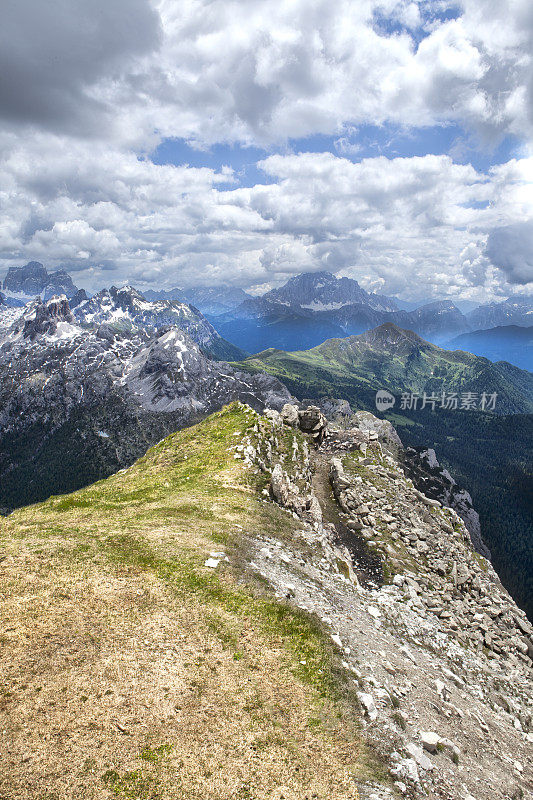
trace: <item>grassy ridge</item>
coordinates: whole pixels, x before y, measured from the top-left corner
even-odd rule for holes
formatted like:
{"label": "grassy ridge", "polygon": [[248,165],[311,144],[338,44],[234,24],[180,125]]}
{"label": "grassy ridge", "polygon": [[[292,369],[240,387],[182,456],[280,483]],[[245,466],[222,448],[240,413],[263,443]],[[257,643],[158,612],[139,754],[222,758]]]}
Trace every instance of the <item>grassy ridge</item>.
{"label": "grassy ridge", "polygon": [[299,385],[306,386],[312,397],[328,396],[339,389],[372,407],[376,389],[385,389],[398,396],[403,392],[428,393],[457,392],[498,393],[497,411],[501,414],[520,413],[533,413],[533,375],[504,362],[498,364],[462,351],[448,351],[426,342],[415,335],[389,343],[384,335],[368,341],[365,335],[329,340],[308,351],[285,352],[278,350],[267,350],[238,363],[240,368],[253,372],[265,371],[279,378],[292,390]]}
{"label": "grassy ridge", "polygon": [[[246,542],[261,535],[291,537],[298,523],[276,506],[259,500],[260,479],[234,457],[233,446],[258,424],[258,416],[236,403],[196,426],[166,438],[129,469],[78,492],[19,510],[2,521],[0,547],[3,591],[0,726],[12,746],[0,748],[0,795],[7,800],[18,798],[116,797],[145,799],[277,797],[279,791],[287,798],[357,798],[357,781],[381,775],[381,766],[362,745],[351,681],[341,667],[335,649],[315,619],[275,600],[253,573]],[[215,550],[227,553],[215,573],[203,564]]]}

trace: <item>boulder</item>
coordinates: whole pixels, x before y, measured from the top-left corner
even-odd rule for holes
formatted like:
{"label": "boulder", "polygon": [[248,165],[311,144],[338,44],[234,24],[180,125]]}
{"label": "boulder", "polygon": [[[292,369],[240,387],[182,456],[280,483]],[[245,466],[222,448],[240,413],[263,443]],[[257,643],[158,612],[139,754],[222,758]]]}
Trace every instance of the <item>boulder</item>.
{"label": "boulder", "polygon": [[312,431],[316,425],[320,423],[325,424],[325,418],[320,410],[317,406],[310,406],[303,410],[299,411],[299,418],[300,428],[304,431]]}
{"label": "boulder", "polygon": [[297,406],[289,403],[286,403],[282,408],[280,413],[283,423],[291,427],[297,427],[299,423],[299,412]]}
{"label": "boulder", "polygon": [[273,409],[265,409],[264,416],[269,419],[277,426],[281,424],[281,415],[277,410]]}
{"label": "boulder", "polygon": [[299,411],[299,423],[301,430],[312,435],[314,442],[317,447],[322,443],[327,433],[327,421],[325,417],[317,406],[310,406],[303,410]]}
{"label": "boulder", "polygon": [[406,749],[410,756],[414,759],[418,766],[425,770],[429,771],[434,769],[434,766],[430,759],[426,756],[421,748],[413,743],[411,743],[406,746]]}
{"label": "boulder", "polygon": [[284,473],[280,464],[278,462],[275,466],[272,472],[271,479],[271,492],[275,500],[283,506],[286,506],[289,498],[289,482],[287,477]]}

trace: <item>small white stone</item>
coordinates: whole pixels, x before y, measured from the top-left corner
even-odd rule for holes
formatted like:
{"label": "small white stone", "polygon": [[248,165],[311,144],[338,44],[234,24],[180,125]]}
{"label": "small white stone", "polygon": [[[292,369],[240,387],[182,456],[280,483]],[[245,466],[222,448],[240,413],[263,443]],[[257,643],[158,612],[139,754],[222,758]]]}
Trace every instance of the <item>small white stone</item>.
{"label": "small white stone", "polygon": [[431,732],[421,732],[420,735],[422,744],[424,749],[431,753],[437,752],[437,746],[440,742],[440,738],[437,733]]}
{"label": "small white stone", "polygon": [[358,692],[357,695],[361,704],[365,710],[365,712],[371,721],[377,720],[378,713],[372,695],[368,693],[364,692]]}
{"label": "small white stone", "polygon": [[407,646],[401,644],[400,648],[400,652],[414,664],[416,665],[417,663],[416,659],[412,652],[411,652]]}
{"label": "small white stone", "polygon": [[413,757],[416,762],[422,769],[427,770],[433,770],[434,766],[430,759],[425,755],[422,748],[413,743],[409,743],[406,747],[407,752]]}

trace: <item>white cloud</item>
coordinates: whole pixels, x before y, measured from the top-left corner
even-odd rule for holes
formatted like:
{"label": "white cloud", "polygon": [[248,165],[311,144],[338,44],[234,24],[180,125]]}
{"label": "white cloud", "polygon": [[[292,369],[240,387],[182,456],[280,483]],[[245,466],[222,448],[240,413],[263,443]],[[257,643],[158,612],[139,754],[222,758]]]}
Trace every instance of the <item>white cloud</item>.
{"label": "white cloud", "polygon": [[292,0],[104,0],[81,0],[44,6],[35,0],[8,4],[0,31],[0,123],[0,255],[6,267],[33,258],[72,269],[89,289],[125,279],[144,285],[230,281],[242,285],[269,283],[304,269],[328,269],[361,276],[366,285],[418,296],[458,292],[501,292],[528,279],[529,259],[523,248],[533,215],[531,159],[513,160],[483,175],[442,155],[400,159],[370,158],[356,164],[330,153],[270,156],[260,164],[271,183],[242,188],[231,171],[155,165],[138,157],[166,137],[182,137],[201,148],[220,141],[264,145],[320,133],[334,135],[338,154],[354,156],[358,145],[354,134],[360,124],[396,123],[406,128],[455,122],[491,143],[512,132],[526,143],[533,139],[533,5],[527,0],[461,0],[458,18],[441,19],[437,12],[452,6],[447,2],[411,2],[407,0]]}
{"label": "white cloud", "polygon": [[[531,0],[462,0],[462,13],[455,19],[440,19],[435,13],[442,3],[387,0],[292,0],[181,0],[74,0],[66,5],[22,0],[7,5],[0,30],[0,66],[3,77],[0,99],[0,116],[14,127],[26,123],[81,136],[103,136],[119,142],[153,147],[160,136],[182,137],[201,144],[226,140],[263,144],[320,133],[341,135],[351,124],[392,122],[404,125],[428,125],[454,121],[491,139],[510,132],[530,139],[533,125],[532,78],[533,18]],[[376,21],[376,15],[402,27],[390,35]],[[411,33],[423,37],[418,46]]]}
{"label": "white cloud", "polygon": [[[325,0],[296,0],[290,4],[275,0],[215,0],[209,3],[194,0],[176,5],[168,0],[159,5],[165,35],[155,66],[138,80],[152,100],[152,113],[162,133],[200,141],[237,140],[263,144],[317,133],[336,134],[351,124],[394,122],[405,125],[430,125],[448,121],[458,122],[490,139],[509,132],[531,137],[531,128],[531,47],[533,27],[529,0],[465,0],[462,14],[456,19],[425,24],[421,10],[431,10],[434,4],[339,0],[335,5]],[[375,23],[376,12],[404,26],[403,32],[388,36]],[[423,30],[424,37],[417,48],[410,34],[413,29]]]}
{"label": "white cloud", "polygon": [[[90,289],[127,280],[142,286],[230,282],[243,285],[271,283],[304,270],[326,269],[356,276],[367,286],[380,285],[384,292],[424,297],[433,295],[504,292],[527,280],[527,256],[519,254],[517,219],[524,223],[533,218],[533,159],[516,161],[494,168],[488,176],[445,156],[388,159],[381,157],[354,163],[329,153],[271,156],[259,164],[271,182],[248,187],[232,186],[229,171],[155,165],[122,151],[80,142],[68,153],[62,152],[56,138],[44,135],[31,146],[7,147],[0,165],[3,213],[0,241],[6,267],[32,257],[52,267],[65,266],[75,272],[78,282]],[[504,259],[501,254],[509,240],[511,229],[513,243]]]}

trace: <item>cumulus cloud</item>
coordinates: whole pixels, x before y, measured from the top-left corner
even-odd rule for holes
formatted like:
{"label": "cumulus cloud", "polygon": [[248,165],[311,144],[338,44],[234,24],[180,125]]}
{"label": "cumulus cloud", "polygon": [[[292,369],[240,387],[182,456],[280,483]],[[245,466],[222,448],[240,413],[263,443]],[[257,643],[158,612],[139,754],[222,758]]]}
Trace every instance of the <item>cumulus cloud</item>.
{"label": "cumulus cloud", "polygon": [[[164,135],[177,135],[200,143],[224,140],[266,144],[316,133],[337,134],[354,124],[394,122],[403,125],[430,125],[453,121],[463,125],[491,142],[508,133],[531,137],[531,61],[533,29],[530,0],[465,0],[456,19],[441,18],[434,10],[445,4],[404,2],[393,0],[339,0],[334,5],[326,0],[295,0],[289,4],[276,0],[187,0],[178,6],[170,0],[159,3],[164,38],[155,64],[137,83],[151,99],[152,113]],[[376,24],[376,19],[388,21],[390,27]]]}
{"label": "cumulus cloud", "polygon": [[[416,296],[499,291],[528,280],[533,170],[531,159],[511,160],[485,174],[445,156],[350,161],[358,156],[357,126],[392,122],[403,128],[456,123],[492,144],[510,133],[531,143],[533,127],[533,6],[529,0],[475,0],[420,2],[409,0],[292,0],[75,0],[45,4],[36,0],[7,3],[0,28],[0,257],[7,268],[30,258],[77,271],[79,282],[93,290],[113,280],[165,286],[229,282],[247,286],[272,282],[306,269],[327,269],[359,277],[366,286]],[[259,162],[266,181],[244,188],[230,168],[212,169],[154,165],[148,156],[163,137],[182,138],[200,149],[224,141],[271,148],[275,143],[316,134],[330,134],[337,152],[272,155]]]}
{"label": "cumulus cloud", "polygon": [[59,140],[44,134],[32,147],[9,145],[0,164],[0,185],[4,186],[0,247],[6,267],[33,257],[51,266],[64,266],[76,272],[78,282],[90,289],[126,279],[143,287],[156,283],[160,287],[228,282],[246,286],[275,282],[301,271],[325,269],[359,278],[364,285],[407,296],[454,295],[481,286],[493,293],[527,276],[523,260],[514,273],[496,251],[494,242],[500,241],[499,253],[508,246],[494,232],[513,224],[518,210],[532,215],[529,175],[533,160],[516,161],[493,169],[489,176],[442,155],[413,158],[370,158],[357,163],[326,153],[270,156],[259,164],[269,181],[242,188],[230,171],[157,165],[128,153],[78,141],[68,154],[61,151]]}
{"label": "cumulus cloud", "polygon": [[505,272],[510,283],[526,285],[533,282],[533,219],[499,227],[491,231],[488,237],[486,253],[491,262]]}
{"label": "cumulus cloud", "polygon": [[181,0],[81,0],[47,4],[34,0],[7,3],[0,28],[0,112],[7,122],[43,125],[56,132],[68,131],[93,136],[102,133],[124,143],[151,146],[162,136],[182,137],[202,145],[222,140],[264,144],[318,133],[341,135],[351,124],[394,122],[404,125],[429,125],[453,121],[471,128],[490,140],[507,133],[531,137],[533,118],[532,88],[533,14],[530,0],[462,0],[457,18],[449,19],[437,13],[447,3],[394,0],[310,0]]}

